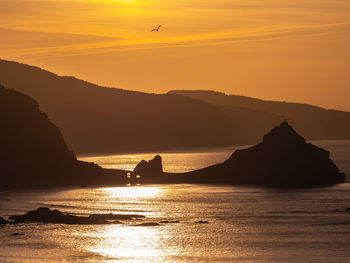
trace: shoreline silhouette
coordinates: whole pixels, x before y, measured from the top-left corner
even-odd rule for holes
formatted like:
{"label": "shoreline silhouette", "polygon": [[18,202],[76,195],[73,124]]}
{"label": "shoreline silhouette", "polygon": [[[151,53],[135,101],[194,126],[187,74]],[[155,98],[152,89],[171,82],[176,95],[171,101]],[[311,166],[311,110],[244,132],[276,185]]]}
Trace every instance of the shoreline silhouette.
{"label": "shoreline silhouette", "polygon": [[38,102],[41,108],[60,129],[68,147],[78,154],[124,152],[158,152],[176,149],[219,147],[245,145],[253,145],[259,142],[261,135],[267,133],[271,128],[282,122],[285,118],[308,140],[350,139],[350,113],[336,110],[327,110],[316,106],[294,103],[273,102],[244,97],[225,95],[217,92],[191,91],[176,91],[165,94],[155,94],[112,88],[103,87],[72,77],[62,77],[39,68],[0,59],[0,81],[6,87],[20,91],[30,96]]}
{"label": "shoreline silhouette", "polygon": [[1,176],[0,188],[77,185],[84,187],[90,185],[137,184],[171,183],[250,184],[272,187],[310,187],[334,184],[345,182],[345,176],[329,158],[329,152],[308,143],[286,122],[274,128],[264,136],[261,143],[246,149],[238,150],[224,163],[182,174],[164,173],[161,156],[157,155],[153,160],[147,161],[143,160],[131,171],[102,168],[96,164],[77,160],[74,152],[69,150],[58,127],[51,122],[45,113],[41,112],[37,102],[23,93],[0,86],[0,113],[3,120],[7,120],[2,130],[2,149],[0,158]]}

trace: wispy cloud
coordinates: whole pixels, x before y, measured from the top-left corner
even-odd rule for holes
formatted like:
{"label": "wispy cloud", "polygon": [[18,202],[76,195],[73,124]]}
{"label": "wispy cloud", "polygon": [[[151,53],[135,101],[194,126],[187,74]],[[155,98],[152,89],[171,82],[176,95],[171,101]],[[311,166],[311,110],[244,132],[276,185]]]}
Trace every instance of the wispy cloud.
{"label": "wispy cloud", "polygon": [[263,41],[271,39],[288,38],[312,37],[317,35],[332,34],[336,33],[341,34],[350,34],[350,23],[344,23],[342,24],[330,24],[288,28],[279,28],[263,31],[241,32],[236,32],[217,34],[195,35],[191,36],[170,38],[138,40],[118,39],[89,36],[77,36],[79,40],[88,39],[91,41],[81,41],[77,43],[71,43],[60,45],[30,48],[17,48],[12,50],[8,50],[7,53],[17,57],[32,58],[44,58],[96,54],[129,50],[150,49],[166,48],[187,47],[199,46],[222,45],[249,42]]}
{"label": "wispy cloud", "polygon": [[0,55],[5,56],[14,56],[23,57],[38,54],[58,54],[63,53],[68,51],[72,52],[74,51],[88,49],[94,47],[101,47],[101,43],[111,42],[116,43],[125,39],[113,37],[106,37],[91,35],[73,34],[55,33],[51,33],[8,29],[4,28],[0,28],[0,35],[2,36],[2,40],[0,43]]}

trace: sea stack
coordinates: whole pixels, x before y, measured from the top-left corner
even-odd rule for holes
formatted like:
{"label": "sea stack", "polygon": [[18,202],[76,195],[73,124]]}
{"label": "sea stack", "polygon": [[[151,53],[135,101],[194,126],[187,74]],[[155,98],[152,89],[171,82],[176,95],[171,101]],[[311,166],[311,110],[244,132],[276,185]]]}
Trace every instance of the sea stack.
{"label": "sea stack", "polygon": [[145,176],[143,175],[157,176],[162,175],[163,172],[162,159],[160,155],[156,155],[152,160],[147,161],[143,160],[139,162],[133,171],[134,174],[136,175],[140,175]]}
{"label": "sea stack", "polygon": [[286,121],[274,128],[264,136],[262,142],[249,148],[235,151],[228,160],[223,163],[187,173],[182,176],[183,181],[190,181],[196,183],[242,184],[272,187],[296,188],[301,187],[312,187],[330,185],[345,182],[345,174],[340,172],[337,167],[330,158],[330,152],[305,141],[305,139],[301,136]]}
{"label": "sea stack", "polygon": [[285,121],[281,125],[274,128],[267,134],[263,137],[263,141],[259,144],[244,150],[238,150],[223,164],[225,168],[233,178],[237,178],[239,181],[264,185],[290,187],[297,187],[327,185],[345,182],[345,175],[339,171],[337,167],[330,158],[330,152],[305,141],[305,139],[301,136]]}

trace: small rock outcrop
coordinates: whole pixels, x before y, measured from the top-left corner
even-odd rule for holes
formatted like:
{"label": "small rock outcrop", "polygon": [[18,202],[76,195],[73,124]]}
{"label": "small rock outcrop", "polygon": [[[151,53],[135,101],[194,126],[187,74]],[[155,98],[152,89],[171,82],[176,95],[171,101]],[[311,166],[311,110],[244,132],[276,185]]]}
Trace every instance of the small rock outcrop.
{"label": "small rock outcrop", "polygon": [[7,222],[4,218],[0,217],[0,225],[7,224],[8,224],[8,220]]}
{"label": "small rock outcrop", "polygon": [[133,171],[134,174],[144,176],[144,175],[149,176],[155,176],[162,175],[163,172],[162,159],[160,155],[156,155],[152,160],[148,161],[143,160],[139,162]]}
{"label": "small rock outcrop", "polygon": [[201,220],[200,221],[196,221],[195,223],[200,224],[207,224],[210,222]]}
{"label": "small rock outcrop", "polygon": [[12,233],[11,236],[23,236],[26,234],[22,233]]}
{"label": "small rock outcrop", "polygon": [[121,223],[114,220],[130,220],[136,218],[145,218],[141,215],[136,215],[104,214],[93,214],[88,217],[69,215],[63,213],[58,210],[51,210],[45,207],[41,207],[36,210],[31,211],[23,215],[15,215],[10,217],[9,219],[11,223],[39,222],[47,223],[68,224],[110,224]]}

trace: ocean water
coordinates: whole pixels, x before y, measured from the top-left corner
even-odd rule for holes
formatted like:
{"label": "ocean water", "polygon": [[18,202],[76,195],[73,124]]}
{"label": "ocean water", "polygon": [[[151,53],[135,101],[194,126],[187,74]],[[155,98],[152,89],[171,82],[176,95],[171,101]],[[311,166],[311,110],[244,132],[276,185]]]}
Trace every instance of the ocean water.
{"label": "ocean water", "polygon": [[[133,170],[136,165],[142,160],[151,160],[155,155],[159,154],[162,158],[164,171],[169,172],[185,172],[205,167],[222,162],[228,159],[235,150],[246,148],[250,146],[240,146],[238,147],[230,147],[201,150],[197,150],[177,152],[144,153],[134,154],[128,154],[89,156],[80,156],[79,159],[84,161],[97,163],[104,168],[115,169]],[[350,141],[313,141],[312,143],[331,152],[331,157],[342,171],[346,172],[350,177]]]}
{"label": "ocean water", "polygon": [[80,156],[80,160],[88,162],[93,162],[98,164],[104,168],[111,169],[116,169],[133,170],[136,165],[142,160],[152,160],[156,154],[161,155],[163,164],[163,170],[167,172],[184,172],[206,167],[210,165],[222,162],[229,158],[233,151],[237,149],[244,148],[244,146],[240,147],[235,147],[219,148],[203,150],[197,150],[177,152],[178,151],[171,152],[149,153],[128,154],[92,156]]}
{"label": "ocean water", "polygon": [[[149,185],[134,187],[62,188],[0,192],[0,216],[24,213],[29,210],[44,206],[79,215],[86,215],[94,213],[128,213],[145,215],[146,219],[125,221],[121,224],[84,226],[80,225],[45,224],[37,223],[0,226],[0,262],[178,262],[244,262],[255,263],[279,262],[283,263],[320,262],[350,263],[350,213],[345,212],[346,207],[350,207],[350,183],[330,187],[311,189],[287,190],[266,189],[257,187],[217,186],[205,185]],[[225,160],[232,152],[227,149],[217,149],[213,151],[176,153],[163,153],[164,167],[170,171],[180,171],[210,165],[214,156],[216,161]],[[332,157],[339,167],[349,174],[350,162],[350,141],[343,142],[315,142],[321,146],[332,151]],[[141,155],[128,157],[122,156],[106,156],[94,157],[96,162],[111,167],[130,167],[139,161]],[[158,226],[146,227],[134,226],[142,222],[153,222],[158,223],[164,220],[179,221],[179,223],[162,223]],[[192,164],[191,160],[203,160],[203,163]],[[24,233],[24,236],[11,236],[11,233]],[[147,160],[155,154],[143,155]],[[209,222],[202,224],[196,223],[201,220]]]}

